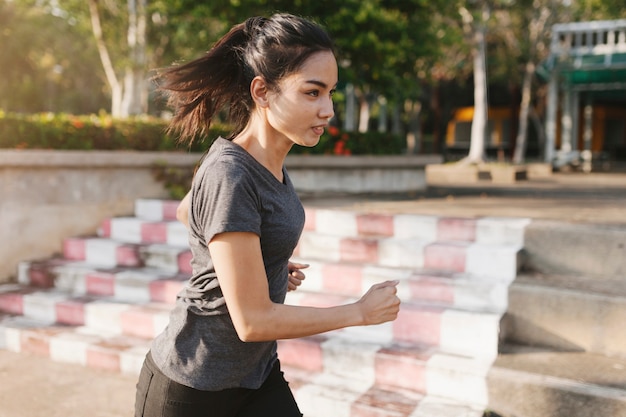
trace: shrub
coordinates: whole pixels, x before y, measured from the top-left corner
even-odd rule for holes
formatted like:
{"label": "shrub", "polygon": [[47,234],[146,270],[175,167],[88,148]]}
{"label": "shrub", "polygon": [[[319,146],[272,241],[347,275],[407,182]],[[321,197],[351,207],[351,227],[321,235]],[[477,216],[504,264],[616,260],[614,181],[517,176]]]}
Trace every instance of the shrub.
{"label": "shrub", "polygon": [[[168,123],[161,119],[149,117],[140,117],[125,119],[114,119],[107,115],[88,115],[80,116],[48,113],[26,115],[22,114],[4,113],[0,111],[0,148],[31,149],[86,150],[121,150],[162,151],[185,150],[195,152],[201,152],[207,149],[212,140],[199,138],[190,146],[178,144],[175,138],[165,132]],[[228,133],[228,128],[223,125],[213,125],[208,136],[214,138]]]}
{"label": "shrub", "polygon": [[[213,124],[206,138],[199,138],[190,146],[178,144],[175,138],[165,132],[167,121],[157,118],[144,116],[126,119],[115,119],[107,115],[77,115],[45,113],[28,115],[11,113],[0,112],[0,148],[78,150],[119,150],[164,151],[184,150],[194,152],[204,152],[216,137],[228,135],[229,129],[227,125]],[[386,133],[372,132],[363,133],[343,131],[332,125],[322,136],[318,145],[311,148],[294,146],[291,154],[359,155],[386,155],[401,154],[405,152],[406,144],[403,136]]]}
{"label": "shrub", "polygon": [[406,143],[404,137],[400,135],[394,135],[390,133],[368,132],[364,133],[356,132],[348,132],[342,131],[335,126],[330,126],[320,139],[320,142],[316,146],[311,148],[294,146],[291,152],[293,154],[309,154],[313,155],[317,154],[334,155],[396,155],[405,153],[406,149]]}

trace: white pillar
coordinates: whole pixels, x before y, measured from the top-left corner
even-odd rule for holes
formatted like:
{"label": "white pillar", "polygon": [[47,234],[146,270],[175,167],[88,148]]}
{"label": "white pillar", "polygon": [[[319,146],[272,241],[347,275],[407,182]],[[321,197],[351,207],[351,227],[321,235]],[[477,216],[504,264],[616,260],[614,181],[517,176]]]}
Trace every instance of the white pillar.
{"label": "white pillar", "polygon": [[584,121],[583,144],[584,148],[583,155],[583,172],[591,172],[592,168],[592,151],[593,119],[593,109],[591,97],[588,95],[584,109]]}
{"label": "white pillar", "polygon": [[562,101],[561,132],[561,142],[560,151],[564,153],[568,153],[572,151],[573,147],[572,146],[572,93],[570,89],[566,88],[564,92],[562,97]]}
{"label": "white pillar", "polygon": [[572,123],[571,132],[571,142],[572,150],[579,150],[579,110],[580,96],[580,92],[574,91],[571,96],[571,119]]}
{"label": "white pillar", "polygon": [[555,155],[556,137],[556,120],[558,100],[558,91],[557,74],[553,73],[552,72],[548,88],[547,105],[547,111],[545,129],[545,134],[546,142],[545,140],[544,160],[548,163],[552,163]]}

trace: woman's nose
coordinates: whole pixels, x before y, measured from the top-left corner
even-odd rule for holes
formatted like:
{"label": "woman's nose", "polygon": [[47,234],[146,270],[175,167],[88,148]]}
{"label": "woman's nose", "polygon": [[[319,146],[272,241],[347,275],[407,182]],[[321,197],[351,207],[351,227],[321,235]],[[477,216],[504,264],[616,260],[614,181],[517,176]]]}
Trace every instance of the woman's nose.
{"label": "woman's nose", "polygon": [[320,117],[324,119],[330,119],[334,116],[335,112],[334,111],[334,107],[332,98],[329,97],[328,99],[324,101],[324,103],[320,112]]}

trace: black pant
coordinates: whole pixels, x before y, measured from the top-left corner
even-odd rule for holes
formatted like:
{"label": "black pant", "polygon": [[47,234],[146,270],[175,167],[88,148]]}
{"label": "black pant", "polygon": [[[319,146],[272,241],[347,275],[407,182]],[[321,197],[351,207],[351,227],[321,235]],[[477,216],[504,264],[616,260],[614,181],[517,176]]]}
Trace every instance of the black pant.
{"label": "black pant", "polygon": [[233,388],[220,391],[204,391],[195,389],[176,383],[164,375],[157,367],[148,353],[140,374],[137,386],[135,409],[135,417],[302,417],[291,391],[277,362],[263,385],[258,389]]}

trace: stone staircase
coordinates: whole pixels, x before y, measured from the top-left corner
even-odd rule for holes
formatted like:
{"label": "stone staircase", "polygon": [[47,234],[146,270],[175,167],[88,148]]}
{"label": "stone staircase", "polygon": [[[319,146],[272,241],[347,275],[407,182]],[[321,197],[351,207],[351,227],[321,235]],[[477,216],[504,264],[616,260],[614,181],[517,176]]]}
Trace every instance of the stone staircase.
{"label": "stone staircase", "polygon": [[489,408],[502,416],[530,417],[541,416],[567,417],[626,416],[626,227],[619,225],[597,225],[560,222],[535,221],[525,229],[525,265],[509,289],[509,304],[501,325],[501,342],[500,353],[488,375],[489,397]]}
{"label": "stone staircase", "polygon": [[[451,218],[405,214],[387,215],[308,207],[305,229],[293,259],[311,264],[302,288],[288,294],[287,304],[325,306],[355,301],[372,283],[398,278],[402,308],[397,321],[377,326],[344,329],[309,338],[279,341],[279,357],[302,410],[307,417],[481,417],[489,402],[488,374],[498,355],[501,320],[507,309],[509,289],[520,267],[526,219]],[[137,375],[151,339],[165,326],[176,295],[190,274],[186,229],[174,219],[176,201],[137,200],[133,217],[106,219],[95,236],[66,238],[61,257],[20,264],[17,284],[0,285],[0,348],[43,355],[54,360]]]}

